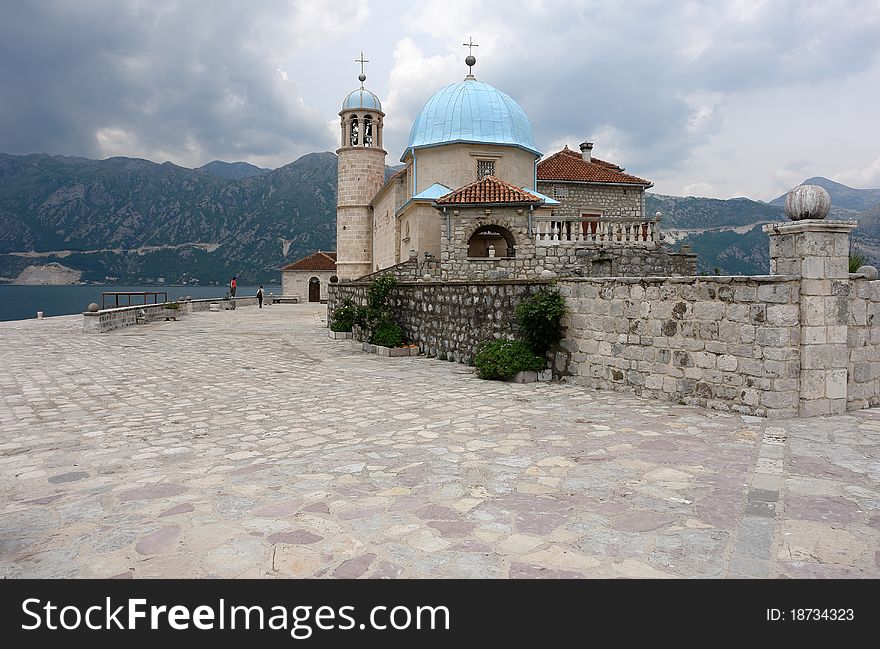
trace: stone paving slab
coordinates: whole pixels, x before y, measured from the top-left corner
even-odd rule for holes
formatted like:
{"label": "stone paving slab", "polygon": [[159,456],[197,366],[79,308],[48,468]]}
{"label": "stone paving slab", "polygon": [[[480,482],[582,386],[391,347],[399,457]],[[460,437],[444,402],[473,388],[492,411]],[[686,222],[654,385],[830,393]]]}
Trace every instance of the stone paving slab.
{"label": "stone paving slab", "polygon": [[3,359],[0,379],[0,577],[443,577],[540,578],[591,577],[878,577],[880,567],[880,410],[812,420],[768,421],[556,383],[522,384],[480,381],[466,366],[422,357],[386,358],[354,350],[348,342],[327,337],[325,307],[303,304],[204,313],[98,336],[81,334],[81,315],[0,324]]}

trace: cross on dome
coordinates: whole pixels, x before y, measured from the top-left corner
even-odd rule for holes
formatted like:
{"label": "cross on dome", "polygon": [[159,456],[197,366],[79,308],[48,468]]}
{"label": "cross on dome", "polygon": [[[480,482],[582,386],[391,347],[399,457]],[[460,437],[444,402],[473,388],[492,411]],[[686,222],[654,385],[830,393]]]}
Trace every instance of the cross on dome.
{"label": "cross on dome", "polygon": [[472,54],[472,48],[480,45],[473,43],[471,35],[468,43],[461,44],[469,48],[469,53],[465,60],[466,66],[467,64],[469,68],[468,79],[473,79],[475,78],[472,73],[472,67],[475,65],[476,61],[475,57]]}

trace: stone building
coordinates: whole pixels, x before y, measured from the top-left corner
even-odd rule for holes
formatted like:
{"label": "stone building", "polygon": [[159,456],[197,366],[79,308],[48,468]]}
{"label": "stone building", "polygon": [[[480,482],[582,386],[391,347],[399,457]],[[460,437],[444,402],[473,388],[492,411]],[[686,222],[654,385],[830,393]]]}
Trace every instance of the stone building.
{"label": "stone building", "polygon": [[336,262],[337,253],[317,251],[282,268],[282,299],[290,299],[295,298],[299,302],[325,302],[328,297],[328,285],[338,282]]}
{"label": "stone building", "polygon": [[644,192],[653,183],[625,173],[621,167],[592,157],[592,143],[582,144],[582,155],[566,148],[544,160],[533,142],[532,126],[524,110],[514,99],[471,74],[475,59],[468,56],[469,74],[461,81],[441,88],[428,99],[412,126],[408,143],[400,159],[405,168],[384,181],[383,121],[385,116],[378,97],[364,87],[365,74],[360,75],[361,86],[345,98],[340,115],[337,227],[337,271],[341,280],[352,280],[380,271],[440,280],[511,279],[562,276],[611,276],[686,275],[695,273],[696,259],[692,254],[670,253],[663,245],[659,218],[644,215]]}

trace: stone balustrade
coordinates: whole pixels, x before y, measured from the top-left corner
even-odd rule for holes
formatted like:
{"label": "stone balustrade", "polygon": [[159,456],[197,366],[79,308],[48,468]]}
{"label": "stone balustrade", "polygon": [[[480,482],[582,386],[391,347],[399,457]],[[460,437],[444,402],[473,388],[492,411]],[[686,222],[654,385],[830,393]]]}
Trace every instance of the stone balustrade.
{"label": "stone balustrade", "polygon": [[655,217],[651,218],[595,217],[580,217],[582,218],[540,219],[535,220],[535,245],[540,246],[555,246],[564,244],[642,246],[653,246],[660,242],[660,219]]}

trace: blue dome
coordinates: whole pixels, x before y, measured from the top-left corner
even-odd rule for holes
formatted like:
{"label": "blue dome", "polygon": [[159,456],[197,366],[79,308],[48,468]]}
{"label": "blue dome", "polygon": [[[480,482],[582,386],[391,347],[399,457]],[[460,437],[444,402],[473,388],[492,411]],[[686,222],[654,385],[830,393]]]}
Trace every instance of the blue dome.
{"label": "blue dome", "polygon": [[476,142],[515,146],[540,155],[534,146],[531,124],[523,109],[511,97],[488,84],[470,78],[441,88],[425,104],[412,126],[407,150],[455,142]]}
{"label": "blue dome", "polygon": [[380,111],[382,110],[380,101],[376,95],[370,91],[363,88],[359,88],[351,92],[344,100],[342,106],[342,110],[359,109],[363,109]]}

